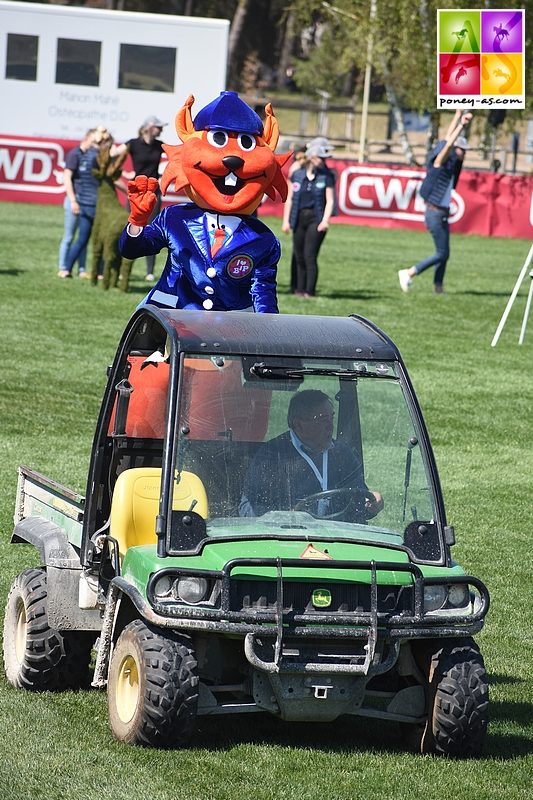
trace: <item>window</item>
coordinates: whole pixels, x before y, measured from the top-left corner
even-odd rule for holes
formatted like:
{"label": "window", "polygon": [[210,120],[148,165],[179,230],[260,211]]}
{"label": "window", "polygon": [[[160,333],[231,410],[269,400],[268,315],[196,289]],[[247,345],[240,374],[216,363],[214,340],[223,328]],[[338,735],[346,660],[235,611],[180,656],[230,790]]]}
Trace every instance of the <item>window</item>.
{"label": "window", "polygon": [[120,48],[120,56],[118,88],[149,91],[174,92],[176,61],[177,52],[175,48],[122,44]]}
{"label": "window", "polygon": [[101,47],[101,42],[58,38],[57,46],[56,83],[72,84],[76,85],[99,86]]}
{"label": "window", "polygon": [[[412,529],[423,523],[433,530],[436,516],[432,478],[426,451],[395,362],[305,359],[257,356],[242,357],[220,354],[216,356],[186,356],[183,361],[175,462],[178,468],[194,474],[206,489],[208,508],[207,535],[215,535],[228,525],[239,534],[254,535],[262,531],[256,520],[269,513],[264,523],[276,523],[288,531],[292,524],[320,531],[320,536],[348,535],[398,545],[404,543],[425,559],[422,543],[412,539]],[[364,505],[370,492],[380,493],[385,505],[377,514],[367,515]],[[435,532],[429,560],[439,560],[441,543]],[[249,368],[257,360],[268,364],[265,374]],[[288,433],[289,417],[296,439]]]}
{"label": "window", "polygon": [[6,79],[10,79],[30,81],[37,81],[38,36],[15,34],[8,34],[7,41],[7,54],[5,75]]}
{"label": "window", "polygon": [[428,466],[424,459],[424,453],[419,444],[419,437],[404,399],[401,385],[395,382],[360,380],[358,384],[358,400],[366,479],[369,485],[377,486],[386,500],[385,507],[379,518],[381,524],[397,531],[412,520],[434,520],[435,512]]}

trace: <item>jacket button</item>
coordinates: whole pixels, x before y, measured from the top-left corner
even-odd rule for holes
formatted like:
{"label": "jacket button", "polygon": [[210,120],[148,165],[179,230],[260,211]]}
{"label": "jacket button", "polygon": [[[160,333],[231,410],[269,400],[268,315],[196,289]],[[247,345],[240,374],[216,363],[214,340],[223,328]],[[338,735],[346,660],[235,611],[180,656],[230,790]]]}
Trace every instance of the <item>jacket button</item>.
{"label": "jacket button", "polygon": [[206,275],[211,278],[215,277],[217,273],[216,270],[216,268],[212,267],[208,267],[206,271]]}
{"label": "jacket button", "polygon": [[203,301],[202,305],[205,310],[211,310],[213,307],[213,301],[209,298],[208,298]]}
{"label": "jacket button", "polygon": [[205,287],[205,292],[210,295],[214,294],[214,289],[212,286],[208,285],[206,286]]}

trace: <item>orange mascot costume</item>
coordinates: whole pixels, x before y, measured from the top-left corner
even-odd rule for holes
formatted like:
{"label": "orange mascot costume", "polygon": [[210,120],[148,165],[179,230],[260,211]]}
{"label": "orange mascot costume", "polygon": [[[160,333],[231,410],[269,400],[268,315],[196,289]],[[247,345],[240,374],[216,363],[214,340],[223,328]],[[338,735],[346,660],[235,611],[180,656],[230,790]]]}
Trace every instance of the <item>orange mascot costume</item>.
{"label": "orange mascot costume", "polygon": [[233,92],[222,92],[219,97],[200,110],[193,121],[191,111],[194,99],[191,95],[176,116],[176,132],[184,144],[163,146],[170,160],[160,181],[163,194],[173,182],[176,191],[184,191],[192,202],[167,206],[149,225],[148,220],[155,203],[156,179],[139,176],[127,186],[131,212],[120,242],[121,254],[130,259],[157,253],[167,247],[168,255],[161,278],[142,302],[175,308],[214,310],[247,310],[265,313],[277,313],[276,274],[281,245],[274,235],[254,214],[265,193],[274,200],[277,190],[282,200],[286,199],[287,185],[281,169],[291,154],[274,155],[279,136],[278,125],[269,103],[265,109],[265,122]]}

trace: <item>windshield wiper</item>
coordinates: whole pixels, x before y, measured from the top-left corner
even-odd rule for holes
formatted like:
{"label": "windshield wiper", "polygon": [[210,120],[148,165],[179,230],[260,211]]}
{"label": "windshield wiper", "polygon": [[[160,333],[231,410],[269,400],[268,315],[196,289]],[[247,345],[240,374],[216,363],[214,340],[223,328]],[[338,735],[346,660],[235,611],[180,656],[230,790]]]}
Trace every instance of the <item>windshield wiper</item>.
{"label": "windshield wiper", "polygon": [[283,377],[294,378],[319,375],[324,376],[331,376],[351,379],[355,379],[360,377],[369,378],[375,378],[393,380],[397,380],[396,375],[383,372],[370,372],[365,369],[338,369],[313,367],[309,368],[292,368],[284,366],[272,365],[268,365],[263,362],[257,362],[250,368],[250,372],[257,377],[266,379]]}

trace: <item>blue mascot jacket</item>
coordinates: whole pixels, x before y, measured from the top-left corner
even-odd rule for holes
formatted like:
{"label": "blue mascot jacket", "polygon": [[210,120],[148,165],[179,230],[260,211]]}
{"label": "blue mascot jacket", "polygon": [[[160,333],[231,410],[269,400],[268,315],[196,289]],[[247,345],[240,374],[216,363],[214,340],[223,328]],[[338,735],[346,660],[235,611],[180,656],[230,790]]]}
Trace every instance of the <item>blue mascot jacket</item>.
{"label": "blue mascot jacket", "polygon": [[[191,203],[168,206],[135,237],[128,234],[128,225],[122,233],[119,246],[122,256],[132,260],[144,256],[158,254],[164,247],[169,250],[162,276],[140,305],[150,303],[162,307],[205,310],[253,310],[260,313],[278,313],[276,294],[276,273],[281,250],[278,239],[261,221],[252,216],[232,217],[236,224],[232,233],[215,255],[211,257],[211,244],[206,211]],[[215,211],[210,216],[217,216]]]}

